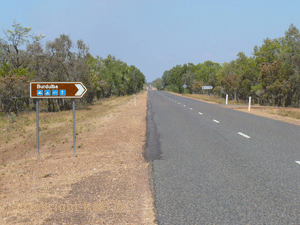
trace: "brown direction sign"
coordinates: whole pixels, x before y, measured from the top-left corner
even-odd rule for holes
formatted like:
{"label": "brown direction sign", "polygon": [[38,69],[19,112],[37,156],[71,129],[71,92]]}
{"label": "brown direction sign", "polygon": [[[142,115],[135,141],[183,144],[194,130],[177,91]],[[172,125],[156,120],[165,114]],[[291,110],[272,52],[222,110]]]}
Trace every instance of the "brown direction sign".
{"label": "brown direction sign", "polygon": [[30,85],[30,97],[33,98],[82,98],[87,91],[87,88],[80,82],[31,82]]}

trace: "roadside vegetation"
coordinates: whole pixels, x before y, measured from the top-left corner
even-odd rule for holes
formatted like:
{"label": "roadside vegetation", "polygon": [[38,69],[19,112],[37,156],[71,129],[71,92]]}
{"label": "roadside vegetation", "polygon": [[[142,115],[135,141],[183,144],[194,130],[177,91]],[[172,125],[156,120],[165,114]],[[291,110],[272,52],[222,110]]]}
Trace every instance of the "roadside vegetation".
{"label": "roadside vegetation", "polygon": [[[16,115],[23,111],[28,111],[35,110],[35,100],[30,99],[29,94],[29,85],[31,81],[50,82],[61,82],[76,81],[81,82],[87,87],[88,91],[83,98],[77,100],[77,107],[83,107],[93,104],[94,101],[103,98],[107,98],[113,95],[118,96],[129,95],[138,92],[143,88],[145,81],[145,77],[139,69],[132,65],[130,66],[113,56],[109,55],[105,59],[98,56],[94,58],[89,52],[89,47],[85,44],[83,40],[79,40],[74,44],[68,35],[62,34],[53,41],[49,41],[43,46],[41,41],[46,35],[35,35],[30,33],[31,28],[21,26],[21,24],[14,21],[12,28],[4,31],[4,37],[0,39],[0,114],[14,113]],[[71,109],[72,104],[70,99],[43,99],[42,101],[47,105],[46,109],[49,113]]]}
{"label": "roadside vegetation", "polygon": [[[25,112],[27,113],[22,113],[17,117],[12,117],[13,114],[7,115],[0,117],[0,132],[1,136],[0,143],[1,164],[5,164],[9,161],[21,158],[30,155],[37,153],[32,151],[36,149],[36,112]],[[45,109],[39,113],[39,122],[40,148],[43,149],[47,148],[47,151],[56,149],[57,145],[63,145],[72,150],[73,140],[73,122],[72,111],[64,111],[53,113],[46,112],[47,105],[44,101],[41,107]],[[96,120],[105,116],[106,116],[107,112],[121,102],[126,102],[133,98],[129,96],[118,97],[114,96],[97,102],[91,106],[85,107],[76,111],[76,136],[78,139],[77,148],[82,147],[81,134],[82,133],[93,131],[96,128],[94,123],[88,121]]]}
{"label": "roadside vegetation", "polygon": [[[182,93],[184,94],[180,94],[183,96],[200,100],[204,101],[217,103],[220,104],[225,104],[225,99],[220,96],[211,94],[212,95],[207,94],[201,95],[203,94],[194,94]],[[245,102],[242,101],[228,100],[228,104],[231,105],[241,105],[246,106]],[[253,103],[252,106],[254,105]],[[255,105],[257,105],[256,103]]]}
{"label": "roadside vegetation", "polygon": [[[284,37],[276,38],[272,40],[268,38],[264,40],[262,46],[255,46],[253,50],[252,57],[247,57],[243,52],[239,52],[236,59],[230,62],[226,62],[221,65],[211,61],[207,61],[197,64],[189,63],[182,65],[177,65],[163,73],[162,77],[155,80],[153,84],[158,90],[163,89],[173,92],[180,93],[197,93],[202,94],[202,86],[213,86],[212,94],[224,99],[227,93],[230,100],[246,103],[250,95],[252,98],[252,102],[261,105],[267,106],[290,107],[300,107],[300,34],[298,29],[292,24],[291,24]],[[186,89],[183,88],[183,84],[187,85]]]}

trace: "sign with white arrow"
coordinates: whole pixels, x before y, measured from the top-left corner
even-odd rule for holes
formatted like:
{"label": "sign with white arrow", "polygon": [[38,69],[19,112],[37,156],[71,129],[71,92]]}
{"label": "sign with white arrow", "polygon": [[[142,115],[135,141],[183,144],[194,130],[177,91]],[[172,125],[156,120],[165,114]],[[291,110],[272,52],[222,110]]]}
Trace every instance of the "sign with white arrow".
{"label": "sign with white arrow", "polygon": [[184,83],[183,88],[186,88],[188,86],[185,84]]}
{"label": "sign with white arrow", "polygon": [[213,89],[213,87],[211,86],[202,86],[202,89]]}
{"label": "sign with white arrow", "polygon": [[31,82],[30,85],[30,97],[33,98],[82,98],[87,91],[87,88],[80,82]]}

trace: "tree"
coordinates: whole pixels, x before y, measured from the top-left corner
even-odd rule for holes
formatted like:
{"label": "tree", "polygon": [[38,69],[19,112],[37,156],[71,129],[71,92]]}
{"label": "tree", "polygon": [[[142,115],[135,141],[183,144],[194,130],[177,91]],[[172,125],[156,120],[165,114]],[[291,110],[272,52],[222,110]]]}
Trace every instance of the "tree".
{"label": "tree", "polygon": [[190,71],[187,71],[184,75],[183,73],[182,82],[182,83],[187,85],[187,88],[190,94],[191,93],[193,92],[193,86],[195,79],[195,74]]}
{"label": "tree", "polygon": [[[15,112],[16,115],[18,112],[24,110],[24,105],[25,103],[27,108],[29,105],[29,94],[28,92],[29,88],[27,82],[33,78],[34,74],[29,71],[29,60],[31,57],[30,53],[21,48],[25,44],[34,43],[38,44],[41,39],[45,37],[44,35],[35,36],[29,33],[31,29],[30,27],[22,27],[21,24],[14,21],[13,26],[12,24],[13,29],[4,31],[5,37],[4,39],[0,38],[0,78],[1,76],[0,85],[1,86],[0,93],[0,102],[2,111],[7,112]],[[28,41],[29,37],[32,37],[32,42]]]}
{"label": "tree", "polygon": [[13,29],[12,30],[8,29],[9,30],[4,31],[5,37],[5,39],[0,39],[0,43],[1,61],[3,62],[10,63],[12,69],[16,69],[25,64],[26,64],[26,59],[29,57],[26,57],[26,53],[25,51],[20,49],[21,46],[25,44],[29,44],[31,42],[27,39],[30,37],[32,38],[33,42],[38,42],[43,38],[46,36],[42,34],[35,36],[33,34],[29,34],[32,28],[28,27],[22,27],[21,24],[16,22],[16,20],[15,20],[12,25]]}
{"label": "tree", "polygon": [[153,82],[152,81],[154,87],[158,88],[157,89],[157,90],[161,90],[163,87],[163,80],[160,78],[155,79]]}
{"label": "tree", "polygon": [[261,86],[264,91],[264,96],[268,104],[270,104],[280,106],[286,106],[286,102],[288,98],[288,94],[290,91],[291,85],[290,83],[284,76],[280,71],[281,67],[281,63],[280,61],[276,61],[273,63],[263,63],[261,67],[261,73],[260,78]]}
{"label": "tree", "polygon": [[29,96],[29,88],[28,77],[26,76],[18,76],[10,72],[10,74],[4,77],[0,77],[0,107],[2,111],[6,113],[13,112],[14,112],[17,116],[19,111],[22,111],[29,107],[28,94]]}
{"label": "tree", "polygon": [[285,37],[281,39],[284,44],[284,47],[282,53],[280,57],[280,61],[282,62],[282,68],[281,73],[285,74],[285,80],[286,78],[289,82],[291,86],[290,92],[288,94],[287,100],[287,104],[285,105],[289,105],[292,104],[299,107],[300,105],[300,101],[299,97],[300,93],[300,36],[299,31],[292,23],[289,28],[285,33]]}

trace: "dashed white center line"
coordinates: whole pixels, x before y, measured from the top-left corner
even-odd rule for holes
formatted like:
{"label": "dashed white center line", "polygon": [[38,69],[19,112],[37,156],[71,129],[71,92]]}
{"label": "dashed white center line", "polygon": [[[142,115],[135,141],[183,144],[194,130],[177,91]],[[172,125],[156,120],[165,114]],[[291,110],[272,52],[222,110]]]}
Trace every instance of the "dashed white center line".
{"label": "dashed white center line", "polygon": [[200,112],[199,113],[200,115],[204,115]]}
{"label": "dashed white center line", "polygon": [[178,104],[180,104],[179,102]]}
{"label": "dashed white center line", "polygon": [[240,132],[238,132],[238,134],[245,137],[246,138],[251,138],[251,137],[247,135]]}
{"label": "dashed white center line", "polygon": [[192,110],[192,108],[189,109]]}
{"label": "dashed white center line", "polygon": [[300,164],[300,161],[294,161],[299,164]]}
{"label": "dashed white center line", "polygon": [[217,123],[221,123],[220,122],[214,119],[213,121]]}

